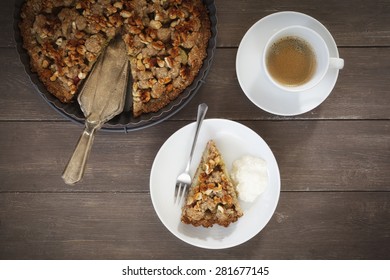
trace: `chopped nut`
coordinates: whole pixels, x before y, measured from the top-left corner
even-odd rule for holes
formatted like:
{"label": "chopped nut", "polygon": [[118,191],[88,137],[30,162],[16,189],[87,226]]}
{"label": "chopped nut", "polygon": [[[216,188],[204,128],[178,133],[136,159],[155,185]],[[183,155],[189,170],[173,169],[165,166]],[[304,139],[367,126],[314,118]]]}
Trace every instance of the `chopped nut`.
{"label": "chopped nut", "polygon": [[155,39],[157,38],[158,31],[155,29],[150,29],[150,28],[146,30],[147,35],[154,40]]}
{"label": "chopped nut", "polygon": [[188,197],[187,202],[186,200],[186,205],[191,205],[194,201],[193,197]]}
{"label": "chopped nut", "polygon": [[211,173],[212,172],[212,168],[211,170],[208,164],[204,164],[204,168],[205,172],[207,175]]}
{"label": "chopped nut", "polygon": [[171,82],[172,81],[171,77],[166,77],[162,78],[159,78],[158,81],[160,84],[167,84]]}
{"label": "chopped nut", "polygon": [[183,66],[180,70],[180,76],[185,79],[190,75],[190,68],[185,66]]}
{"label": "chopped nut", "polygon": [[162,27],[162,23],[160,21],[152,20],[151,20],[149,24],[150,27],[154,29],[160,29]]}
{"label": "chopped nut", "polygon": [[222,197],[222,202],[224,205],[227,204],[231,204],[233,200],[231,196],[228,194]]}
{"label": "chopped nut", "polygon": [[146,90],[142,90],[140,96],[140,101],[144,102],[142,103],[147,103],[151,98],[151,96],[150,91]]}
{"label": "chopped nut", "polygon": [[141,42],[145,44],[149,44],[149,42],[148,42],[146,37],[145,34],[141,33],[140,35],[139,33],[139,38]]}
{"label": "chopped nut", "polygon": [[158,66],[162,68],[163,67],[165,67],[165,63],[164,60],[163,60],[159,58],[157,58],[157,62],[156,60]]}
{"label": "chopped nut", "polygon": [[201,200],[202,198],[202,194],[199,192],[194,195],[194,200]]}
{"label": "chopped nut", "polygon": [[76,47],[78,48],[76,49],[79,54],[83,55],[85,54],[87,50],[85,46],[84,45],[80,45]]}
{"label": "chopped nut", "polygon": [[123,22],[123,20],[121,16],[118,14],[116,13],[108,17],[110,23],[114,26],[117,27],[121,26]]}
{"label": "chopped nut", "polygon": [[85,79],[87,75],[85,74],[87,73],[80,72],[77,77],[81,80]]}
{"label": "chopped nut", "polygon": [[63,38],[61,37],[60,37],[55,41],[57,42],[55,42],[57,46],[61,46],[62,42],[63,42]]}
{"label": "chopped nut", "polygon": [[58,68],[57,72],[58,70],[58,74],[59,78],[61,76],[63,76],[69,73],[69,67],[67,66],[65,67],[56,67]]}
{"label": "chopped nut", "polygon": [[146,37],[146,41],[149,43],[152,43],[153,42],[153,38],[151,36],[147,35]]}
{"label": "chopped nut", "polygon": [[123,10],[120,12],[120,16],[122,16],[124,18],[130,18],[131,17],[131,13],[129,11]]}
{"label": "chopped nut", "polygon": [[163,42],[169,42],[171,38],[171,32],[170,28],[161,28],[157,30],[153,30],[156,34],[156,38],[157,38]]}
{"label": "chopped nut", "polygon": [[157,81],[157,80],[153,78],[154,79],[149,79],[148,82],[150,87],[151,87],[158,82]]}
{"label": "chopped nut", "polygon": [[77,90],[77,86],[73,84],[70,86],[71,94],[75,94]]}
{"label": "chopped nut", "polygon": [[142,32],[141,29],[135,26],[130,26],[129,28],[129,32],[132,34],[140,34]]}
{"label": "chopped nut", "polygon": [[205,191],[204,192],[206,195],[210,195],[211,194],[213,190],[212,189],[208,189]]}
{"label": "chopped nut", "polygon": [[169,10],[168,15],[171,20],[176,19],[178,16],[178,9],[174,8],[173,8]]}
{"label": "chopped nut", "polygon": [[146,68],[148,69],[152,67],[155,67],[157,63],[157,61],[158,59],[154,57],[155,58],[147,58],[143,59],[143,62]]}
{"label": "chopped nut", "polygon": [[55,81],[57,80],[58,76],[58,72],[57,71],[50,77],[50,81],[54,82]]}
{"label": "chopped nut", "polygon": [[112,5],[115,7],[119,9],[123,9],[123,3],[121,2],[116,2]]}
{"label": "chopped nut", "polygon": [[179,24],[180,20],[176,20],[178,21],[172,21],[170,25],[170,27],[174,28],[175,27]]}
{"label": "chopped nut", "polygon": [[107,14],[109,15],[113,14],[117,12],[117,8],[113,6],[109,5],[108,4],[106,8],[107,10]]}
{"label": "chopped nut", "polygon": [[145,67],[140,59],[138,60],[137,61],[137,69],[141,71],[145,71],[146,68]]}
{"label": "chopped nut", "polygon": [[75,38],[80,39],[84,38],[85,34],[84,32],[77,30],[75,33]]}
{"label": "chopped nut", "polygon": [[152,47],[157,50],[161,50],[165,48],[164,44],[160,41],[157,41],[152,43]]}
{"label": "chopped nut", "polygon": [[166,91],[169,92],[171,92],[173,89],[173,84],[168,84],[166,87]]}
{"label": "chopped nut", "polygon": [[143,27],[143,23],[142,18],[138,17],[134,20],[134,21],[137,26],[142,27]]}
{"label": "chopped nut", "polygon": [[222,185],[218,183],[217,187],[213,188],[213,192],[216,193],[223,191],[222,190]]}
{"label": "chopped nut", "polygon": [[179,48],[181,63],[183,64],[187,64],[188,62],[188,58],[187,54],[183,49]]}
{"label": "chopped nut", "polygon": [[174,60],[170,57],[165,57],[165,62],[169,68],[173,68],[174,64]]}
{"label": "chopped nut", "polygon": [[49,63],[45,58],[42,62],[42,66],[43,68],[47,68],[49,65]]}
{"label": "chopped nut", "polygon": [[96,57],[93,53],[89,52],[87,52],[86,55],[87,60],[90,62],[95,60],[96,58]]}

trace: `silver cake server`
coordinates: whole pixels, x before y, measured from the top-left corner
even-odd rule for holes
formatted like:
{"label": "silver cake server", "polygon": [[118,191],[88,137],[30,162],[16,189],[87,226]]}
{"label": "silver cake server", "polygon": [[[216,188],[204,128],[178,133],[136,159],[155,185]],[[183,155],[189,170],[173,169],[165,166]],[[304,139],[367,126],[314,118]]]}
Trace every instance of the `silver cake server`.
{"label": "silver cake server", "polygon": [[123,111],[129,74],[129,62],[125,43],[119,37],[111,41],[105,50],[100,56],[88,77],[78,97],[78,101],[85,117],[85,128],[70,159],[63,172],[62,177],[66,184],[74,184],[81,180],[83,176],[87,160],[90,152],[96,131],[101,128],[103,124]]}

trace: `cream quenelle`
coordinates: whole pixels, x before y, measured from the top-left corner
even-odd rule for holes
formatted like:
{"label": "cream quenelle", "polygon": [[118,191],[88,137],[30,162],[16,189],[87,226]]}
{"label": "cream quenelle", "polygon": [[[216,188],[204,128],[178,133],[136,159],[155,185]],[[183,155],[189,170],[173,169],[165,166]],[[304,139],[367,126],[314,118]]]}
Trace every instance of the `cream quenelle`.
{"label": "cream quenelle", "polygon": [[247,202],[253,202],[258,196],[264,192],[267,187],[268,183],[268,175],[267,164],[265,160],[261,158],[248,155],[246,155],[234,161],[232,166],[231,177],[237,187],[238,194],[240,199]]}

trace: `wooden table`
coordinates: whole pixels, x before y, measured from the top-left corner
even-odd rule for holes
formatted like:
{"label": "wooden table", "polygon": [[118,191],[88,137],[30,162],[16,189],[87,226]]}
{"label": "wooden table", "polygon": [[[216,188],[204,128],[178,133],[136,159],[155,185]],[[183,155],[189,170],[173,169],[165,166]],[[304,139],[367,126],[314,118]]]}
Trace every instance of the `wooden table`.
{"label": "wooden table", "polygon": [[[83,128],[62,117],[45,103],[33,87],[18,57],[13,36],[13,22],[14,2],[10,0],[0,1],[0,93],[0,259],[390,259],[390,42],[390,1],[311,1],[305,0],[255,1],[216,0],[218,20],[218,46],[212,67],[204,85],[186,108],[167,121],[146,129],[126,134],[122,133],[98,132],[83,181],[74,187],[66,186],[61,179],[62,171]],[[223,118],[235,120],[254,130],[269,144],[278,162],[281,174],[281,193],[277,209],[269,223],[259,234],[249,241],[234,248],[219,250],[200,249],[187,244],[178,239],[167,230],[156,215],[150,198],[149,179],[152,164],[157,151],[171,134],[195,120],[196,105],[205,101],[209,106],[208,118]],[[321,106],[307,113],[294,117],[280,117],[265,112],[253,105],[245,96],[238,83],[235,70],[235,59],[239,42],[249,27],[266,15],[283,10],[292,10],[305,13],[321,21],[333,35],[339,47],[340,56],[345,59],[345,66],[331,95]]]}

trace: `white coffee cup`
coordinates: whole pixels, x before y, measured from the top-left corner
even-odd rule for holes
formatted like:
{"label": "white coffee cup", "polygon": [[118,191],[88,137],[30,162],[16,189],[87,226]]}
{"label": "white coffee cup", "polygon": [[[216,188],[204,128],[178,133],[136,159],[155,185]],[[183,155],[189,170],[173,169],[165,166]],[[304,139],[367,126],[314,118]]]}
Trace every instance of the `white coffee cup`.
{"label": "white coffee cup", "polygon": [[[270,37],[264,49],[262,57],[262,64],[266,77],[272,84],[286,92],[302,92],[314,87],[320,83],[330,68],[342,69],[344,66],[344,61],[342,58],[334,57],[330,57],[328,46],[322,37],[318,33],[311,29],[303,26],[293,25],[280,30]],[[267,65],[267,57],[276,43],[284,38],[295,38],[304,42],[308,45],[314,54],[315,62],[315,66],[307,81],[297,85],[288,85],[277,80],[270,72]]]}

